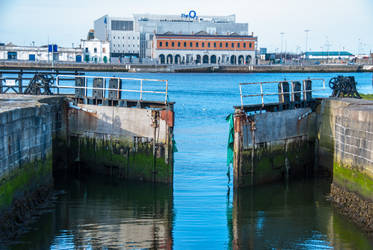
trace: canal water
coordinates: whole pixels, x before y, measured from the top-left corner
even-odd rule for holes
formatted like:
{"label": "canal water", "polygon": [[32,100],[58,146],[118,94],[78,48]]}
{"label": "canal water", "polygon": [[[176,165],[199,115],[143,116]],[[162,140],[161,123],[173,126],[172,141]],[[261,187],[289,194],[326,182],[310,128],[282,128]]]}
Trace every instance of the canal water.
{"label": "canal water", "polygon": [[[115,74],[125,77],[164,79],[169,80],[169,99],[176,102],[175,109],[175,135],[178,151],[175,155],[173,188],[167,186],[118,181],[96,176],[88,176],[79,178],[67,177],[55,180],[56,198],[52,204],[44,208],[27,230],[17,241],[13,241],[4,249],[178,249],[267,249],[271,248],[288,249],[366,249],[373,248],[373,242],[368,239],[366,235],[333,208],[327,198],[330,180],[326,179],[302,179],[240,190],[234,194],[231,179],[232,172],[226,165],[226,152],[228,125],[224,118],[233,111],[232,105],[240,105],[240,98],[238,84],[242,82],[273,81],[286,79],[325,78],[327,81],[338,74],[159,74],[137,74]],[[367,73],[346,74],[354,75],[358,83],[358,90],[363,93],[373,92],[372,85],[372,75]],[[318,95],[330,96],[331,90],[325,90]],[[245,100],[247,105],[251,100]]]}

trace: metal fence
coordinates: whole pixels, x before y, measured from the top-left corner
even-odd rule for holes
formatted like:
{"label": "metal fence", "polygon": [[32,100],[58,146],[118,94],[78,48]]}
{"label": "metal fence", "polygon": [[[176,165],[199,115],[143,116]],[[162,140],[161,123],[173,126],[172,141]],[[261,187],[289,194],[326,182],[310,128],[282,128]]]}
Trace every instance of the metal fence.
{"label": "metal fence", "polygon": [[[317,78],[310,79],[298,80],[287,80],[279,81],[257,82],[241,83],[239,84],[241,103],[241,108],[245,107],[244,106],[244,98],[249,98],[260,97],[260,102],[263,108],[265,104],[264,98],[267,96],[279,96],[279,102],[282,103],[289,101],[293,102],[305,101],[310,101],[312,98],[312,92],[320,91],[324,91],[326,88],[325,83],[325,79]],[[244,94],[243,86],[260,86],[260,93],[252,94]],[[264,89],[263,85],[269,85],[277,84],[278,92],[274,92],[273,87],[267,93]],[[322,82],[322,88],[312,89],[312,84],[315,82]],[[290,84],[290,88],[285,84]]]}
{"label": "metal fence", "polygon": [[[145,94],[165,95],[163,98],[166,105],[168,101],[168,80],[151,79],[133,78],[114,77],[96,76],[87,76],[57,75],[53,88],[57,88],[57,93],[60,94],[60,89],[71,89],[85,97],[89,96],[90,91],[94,97],[95,93],[99,92],[101,96],[100,97],[104,99],[106,98],[117,99],[121,99],[122,93],[138,93],[138,100],[143,100]],[[164,91],[158,90],[150,90],[146,84],[150,82],[162,83]],[[124,84],[129,81],[134,82],[138,85],[139,89],[133,89],[125,88]],[[83,83],[78,85],[77,82]],[[114,84],[110,84],[113,82],[114,80]],[[94,83],[98,82],[98,84]]]}

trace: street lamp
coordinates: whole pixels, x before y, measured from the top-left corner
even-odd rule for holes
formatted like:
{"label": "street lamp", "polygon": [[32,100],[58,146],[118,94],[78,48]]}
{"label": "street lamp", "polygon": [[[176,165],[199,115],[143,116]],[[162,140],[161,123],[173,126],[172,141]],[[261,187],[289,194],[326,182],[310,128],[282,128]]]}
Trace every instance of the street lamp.
{"label": "street lamp", "polygon": [[305,51],[306,53],[308,50],[308,33],[312,30],[307,29],[305,30],[304,30],[306,34],[306,38]]}
{"label": "street lamp", "polygon": [[285,33],[283,32],[280,33],[281,37],[281,62],[282,64],[283,50],[283,37]]}

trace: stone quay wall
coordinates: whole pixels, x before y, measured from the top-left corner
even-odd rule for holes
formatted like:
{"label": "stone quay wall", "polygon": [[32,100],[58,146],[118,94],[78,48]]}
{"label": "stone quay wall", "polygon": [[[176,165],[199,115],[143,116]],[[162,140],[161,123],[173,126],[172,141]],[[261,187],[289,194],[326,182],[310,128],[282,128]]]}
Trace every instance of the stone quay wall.
{"label": "stone quay wall", "polygon": [[58,130],[62,129],[60,121],[57,115],[63,98],[59,97],[24,96],[6,95],[1,95],[0,98],[0,232],[3,232],[3,236],[11,236],[15,234],[17,230],[14,224],[22,224],[31,215],[32,209],[36,207],[46,199],[50,194],[50,189],[53,184],[52,170],[53,160],[53,146],[52,139],[54,134],[58,133]]}

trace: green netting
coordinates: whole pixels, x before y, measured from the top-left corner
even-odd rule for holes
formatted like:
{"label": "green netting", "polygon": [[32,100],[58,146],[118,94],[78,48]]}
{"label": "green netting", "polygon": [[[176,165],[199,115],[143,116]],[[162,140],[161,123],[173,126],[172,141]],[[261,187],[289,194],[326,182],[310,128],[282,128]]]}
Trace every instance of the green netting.
{"label": "green netting", "polygon": [[229,124],[229,133],[227,149],[227,163],[228,167],[232,162],[233,165],[233,159],[234,151],[233,146],[234,148],[234,116],[235,115],[231,114],[226,117],[226,120]]}

